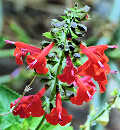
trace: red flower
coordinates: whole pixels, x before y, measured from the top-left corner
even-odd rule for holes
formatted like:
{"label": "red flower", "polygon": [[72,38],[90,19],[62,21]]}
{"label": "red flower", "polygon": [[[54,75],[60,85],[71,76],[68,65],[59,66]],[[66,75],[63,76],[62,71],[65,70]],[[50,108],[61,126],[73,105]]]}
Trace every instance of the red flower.
{"label": "red flower", "polygon": [[45,112],[42,107],[42,103],[41,98],[44,94],[46,90],[45,88],[42,88],[37,94],[28,96],[24,96],[20,99],[19,97],[17,100],[16,99],[14,103],[11,103],[10,108],[13,108],[13,111],[12,111],[15,116],[18,115],[22,118],[27,118],[31,116],[34,117],[39,117],[43,115],[44,115]]}
{"label": "red flower", "polygon": [[69,123],[69,121],[70,123],[72,119],[72,115],[68,115],[68,112],[66,111],[67,110],[62,107],[61,97],[59,93],[57,93],[56,96],[56,107],[52,109],[50,114],[46,114],[46,119],[49,123],[53,125],[57,125],[58,123],[62,126],[63,126]]}
{"label": "red flower", "polygon": [[80,48],[81,48],[83,54],[84,52],[85,56],[86,54],[89,59],[90,61],[91,59],[91,62],[99,66],[99,67],[103,68],[105,66],[103,64],[108,62],[109,61],[108,57],[104,54],[104,51],[108,49],[109,48],[117,48],[117,46],[115,45],[111,46],[107,45],[100,45],[87,47],[82,44],[80,44]]}
{"label": "red flower", "polygon": [[63,74],[59,75],[58,74],[58,79],[63,82],[66,82],[68,84],[72,84],[72,83],[79,88],[77,88],[77,96],[71,98],[71,102],[74,104],[80,105],[85,101],[87,102],[91,100],[96,90],[95,91],[95,86],[93,82],[92,81],[90,76],[85,76],[84,78],[80,78],[79,76],[78,69],[74,67],[71,60],[69,56],[67,58],[67,64],[63,71]]}
{"label": "red flower", "polygon": [[72,84],[74,82],[75,78],[75,77],[77,70],[73,65],[71,60],[69,56],[68,55],[66,62],[67,64],[63,71],[63,73],[57,76],[60,81],[65,82],[68,84]]}
{"label": "red flower", "polygon": [[107,75],[110,71],[109,65],[107,64],[102,64],[104,65],[104,69],[100,67],[96,66],[98,65],[92,64],[90,60],[87,60],[84,64],[79,67],[78,68],[78,74],[82,76],[90,76],[94,78],[94,80],[98,82],[100,88],[100,92],[102,93],[105,92],[106,89],[105,86],[107,83]]}
{"label": "red flower", "polygon": [[93,77],[98,83],[100,88],[100,92],[102,93],[106,90],[105,86],[107,83],[107,74],[111,73],[110,72],[110,68],[108,64],[106,63],[110,60],[108,58],[104,53],[104,51],[109,48],[117,48],[117,46],[100,45],[96,46],[87,47],[82,44],[80,46],[81,50],[82,48],[82,53],[83,53],[88,56],[88,60],[82,65],[79,67],[78,68],[78,74],[82,76],[86,76],[87,75]]}
{"label": "red flower", "polygon": [[[14,44],[16,47],[14,53],[15,58],[16,56],[16,63],[19,64],[23,64],[23,62],[22,57],[23,59],[26,55],[27,55],[27,59],[28,68],[33,69],[35,69],[38,74],[46,74],[48,72],[48,68],[46,68],[46,65],[47,63],[45,55],[46,57],[52,48],[53,48],[54,44],[54,43],[49,44],[49,45],[42,50],[36,47],[26,44],[22,42],[15,42],[7,40],[4,40],[7,42],[5,43]],[[30,55],[28,55],[27,54],[28,54],[29,51]]]}
{"label": "red flower", "polygon": [[15,58],[16,56],[16,63],[20,65],[24,63],[23,62],[22,58],[23,58],[27,55],[28,51],[30,54],[34,54],[42,52],[41,51],[41,49],[31,45],[29,45],[23,42],[15,42],[7,40],[4,41],[9,44],[14,44],[16,47],[14,53]]}
{"label": "red flower", "polygon": [[47,60],[46,62],[46,58],[45,55],[46,57],[52,48],[53,48],[54,44],[55,43],[52,43],[50,44],[46,47],[38,54],[28,55],[27,58],[27,62],[29,66],[28,67],[28,68],[33,69],[35,69],[37,73],[42,74],[46,74],[48,72],[48,68],[46,68]]}
{"label": "red flower", "polygon": [[70,98],[70,100],[73,104],[80,105],[85,101],[85,102],[89,102],[92,98],[94,94],[96,91],[95,87],[96,87],[93,82],[92,83],[91,77],[87,76],[83,78],[76,77],[75,81],[76,79],[76,85],[78,86],[77,91],[77,92],[76,96]]}

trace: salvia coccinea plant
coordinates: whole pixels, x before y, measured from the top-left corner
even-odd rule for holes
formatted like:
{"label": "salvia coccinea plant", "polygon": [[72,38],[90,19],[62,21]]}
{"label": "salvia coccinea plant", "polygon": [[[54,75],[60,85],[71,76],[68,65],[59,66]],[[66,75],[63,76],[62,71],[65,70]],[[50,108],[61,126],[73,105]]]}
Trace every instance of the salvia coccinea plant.
{"label": "salvia coccinea plant", "polygon": [[[64,15],[59,18],[61,20],[53,19],[51,23],[51,28],[50,32],[47,32],[43,34],[45,37],[51,39],[48,41],[44,41],[41,43],[43,48],[39,48],[20,41],[15,41],[5,40],[5,42],[11,46],[12,43],[15,46],[14,55],[17,65],[23,65],[23,58],[27,65],[27,69],[31,69],[35,71],[35,75],[33,79],[30,84],[26,87],[24,92],[22,96],[10,104],[10,107],[14,116],[18,115],[22,118],[29,118],[30,116],[35,117],[39,117],[43,116],[49,124],[55,125],[59,124],[62,126],[64,126],[72,121],[72,115],[66,111],[68,110],[62,106],[62,101],[68,101],[72,103],[72,104],[81,105],[84,103],[87,103],[92,100],[93,97],[96,92],[96,86],[93,81],[96,81],[99,87],[99,92],[103,94],[106,90],[106,86],[108,82],[107,76],[111,73],[114,73],[114,71],[110,69],[108,57],[104,53],[107,49],[112,48],[117,48],[117,45],[107,45],[87,46],[86,42],[82,42],[82,38],[86,35],[87,31],[87,26],[83,25],[84,21],[90,20],[88,15],[89,7],[87,6],[79,9],[76,5],[74,8],[68,9],[65,10]],[[41,78],[41,82],[44,82],[44,87],[38,92],[34,95],[25,96],[26,92],[31,90],[30,86],[32,82],[38,75],[42,75],[46,76],[46,80]],[[47,105],[45,102],[45,97],[44,95],[49,88],[50,92],[48,98]]]}

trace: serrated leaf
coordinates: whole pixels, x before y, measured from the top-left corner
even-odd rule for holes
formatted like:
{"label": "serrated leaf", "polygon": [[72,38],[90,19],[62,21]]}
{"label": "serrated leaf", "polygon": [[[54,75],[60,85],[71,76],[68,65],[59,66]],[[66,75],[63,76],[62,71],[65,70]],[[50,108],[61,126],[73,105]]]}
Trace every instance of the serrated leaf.
{"label": "serrated leaf", "polygon": [[52,39],[54,38],[50,32],[46,32],[42,34],[44,35],[43,36],[47,38]]}

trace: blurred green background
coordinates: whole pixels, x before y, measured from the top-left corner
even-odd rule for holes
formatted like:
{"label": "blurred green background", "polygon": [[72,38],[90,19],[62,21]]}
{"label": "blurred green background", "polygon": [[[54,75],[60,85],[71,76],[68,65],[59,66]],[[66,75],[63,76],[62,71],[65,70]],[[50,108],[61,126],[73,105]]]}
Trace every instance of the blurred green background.
{"label": "blurred green background", "polygon": [[[51,19],[57,18],[64,13],[64,9],[73,7],[75,0],[0,0],[0,113],[4,113],[9,111],[9,105],[11,101],[13,101],[18,97],[17,93],[22,94],[24,88],[31,80],[33,76],[33,72],[26,70],[26,66],[20,67],[16,65],[15,60],[13,56],[14,46],[10,46],[5,44],[4,40],[7,39],[15,41],[21,41],[38,46],[41,46],[41,41],[46,39],[42,35],[43,32],[49,31],[51,23]],[[118,73],[114,75],[108,75],[109,82],[107,86],[107,90],[105,94],[100,95],[97,93],[94,98],[93,102],[96,109],[100,109],[104,104],[110,97],[110,93],[116,88],[120,88],[120,73],[119,75],[120,67],[120,8],[120,0],[76,0],[81,7],[87,4],[90,8],[90,20],[84,23],[88,28],[88,32],[86,36],[83,40],[89,45],[108,44],[116,44],[119,48],[115,50],[109,50],[105,52],[110,59],[110,65],[112,70],[118,71]],[[80,106],[71,105],[70,103],[64,103],[64,106],[67,107],[68,111],[73,114],[73,118],[72,125],[75,130],[78,130],[80,125],[84,123],[87,118],[89,111],[89,105],[87,104]],[[105,128],[100,125],[96,125],[92,127],[92,130],[120,130],[120,122],[119,124],[120,117],[120,113],[117,109],[113,109],[110,113],[110,117],[107,121]],[[0,116],[0,129],[12,130],[16,130],[18,125],[14,128],[15,124],[13,123],[17,120],[22,121],[19,119],[15,118],[11,115],[4,117]],[[27,95],[36,93],[41,87],[40,79],[37,78],[32,86],[33,88]],[[28,119],[24,124],[27,122],[29,127],[30,124],[28,122],[32,119]],[[33,122],[36,120],[37,119],[33,119]],[[19,124],[17,129],[19,130]],[[33,126],[30,127],[33,128]]]}

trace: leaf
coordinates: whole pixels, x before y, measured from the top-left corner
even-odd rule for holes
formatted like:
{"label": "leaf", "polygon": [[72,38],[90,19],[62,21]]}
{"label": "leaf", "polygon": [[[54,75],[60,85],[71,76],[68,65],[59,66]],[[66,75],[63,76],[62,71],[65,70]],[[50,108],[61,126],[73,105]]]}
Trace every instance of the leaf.
{"label": "leaf", "polygon": [[23,130],[29,130],[27,129],[34,130],[35,130],[39,124],[41,120],[41,117],[31,117],[26,119],[25,119],[21,125]]}
{"label": "leaf", "polygon": [[54,73],[58,72],[57,71],[57,70],[59,63],[56,63],[52,69],[51,67],[51,72]]}
{"label": "leaf", "polygon": [[4,39],[4,37],[0,36],[0,48],[3,48],[5,44]]}
{"label": "leaf", "polygon": [[[16,122],[9,127],[4,130],[20,130],[21,128],[21,127],[20,123]],[[27,130],[29,129],[25,129],[23,130]]]}
{"label": "leaf", "polygon": [[59,124],[55,126],[50,124],[47,122],[46,122],[41,129],[38,130],[72,130],[74,129],[70,126],[69,125],[71,124],[67,124],[66,126],[60,126]]}
{"label": "leaf", "polygon": [[78,37],[71,29],[71,34],[74,39],[77,39]]}
{"label": "leaf", "polygon": [[[8,86],[4,86],[0,85],[0,114],[2,114],[6,113],[10,111],[10,103],[12,102],[17,98],[18,98],[19,95],[15,92],[12,90],[8,88],[6,87]],[[9,127],[13,125],[14,123],[18,123],[22,122],[22,118],[21,120],[17,115],[17,117],[11,114],[7,114],[9,115],[0,116],[0,128],[4,129]]]}
{"label": "leaf", "polygon": [[54,38],[50,32],[47,32],[43,33],[43,36],[47,37],[45,38],[53,39]]}
{"label": "leaf", "polygon": [[117,58],[116,59],[119,58],[120,58],[120,49],[115,49],[115,50],[108,53],[108,56],[111,58],[115,58],[113,59]]}

